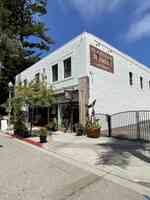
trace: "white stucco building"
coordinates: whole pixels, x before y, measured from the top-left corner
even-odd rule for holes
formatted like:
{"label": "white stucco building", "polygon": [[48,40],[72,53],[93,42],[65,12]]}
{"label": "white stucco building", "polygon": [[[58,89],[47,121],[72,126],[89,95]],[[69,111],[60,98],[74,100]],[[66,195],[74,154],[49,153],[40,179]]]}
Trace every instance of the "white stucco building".
{"label": "white stucco building", "polygon": [[35,78],[39,78],[46,77],[48,85],[52,85],[57,95],[56,109],[56,113],[58,121],[58,125],[61,126],[62,120],[66,106],[71,101],[66,99],[64,94],[66,90],[71,90],[73,94],[72,101],[74,106],[73,111],[73,120],[76,124],[80,118],[81,124],[85,124],[87,112],[87,105],[96,99],[96,103],[95,107],[96,113],[103,113],[110,114],[124,111],[135,110],[150,110],[150,69],[116,49],[99,38],[91,34],[85,32],[75,38],[40,61],[16,76],[16,83],[21,82],[25,84]]}

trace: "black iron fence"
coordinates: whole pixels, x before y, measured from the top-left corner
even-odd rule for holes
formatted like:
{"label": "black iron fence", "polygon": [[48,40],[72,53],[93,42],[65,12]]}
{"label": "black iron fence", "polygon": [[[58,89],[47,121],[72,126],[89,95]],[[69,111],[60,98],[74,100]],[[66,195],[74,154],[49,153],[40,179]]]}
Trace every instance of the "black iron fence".
{"label": "black iron fence", "polygon": [[100,119],[102,126],[102,134],[106,136],[109,136],[121,138],[139,140],[150,141],[150,111],[126,111],[128,112],[124,112],[113,114],[114,115],[98,114],[95,116],[99,119]]}

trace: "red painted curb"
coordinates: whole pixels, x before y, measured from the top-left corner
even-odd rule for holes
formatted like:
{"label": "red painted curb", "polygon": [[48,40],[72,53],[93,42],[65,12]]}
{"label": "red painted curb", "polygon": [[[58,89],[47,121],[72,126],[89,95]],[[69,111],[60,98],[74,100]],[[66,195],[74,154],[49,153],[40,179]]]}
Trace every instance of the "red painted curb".
{"label": "red painted curb", "polygon": [[6,134],[13,138],[15,138],[25,142],[33,145],[38,147],[43,148],[43,145],[39,142],[37,142],[33,140],[27,138],[25,139],[15,135],[9,135],[7,132]]}

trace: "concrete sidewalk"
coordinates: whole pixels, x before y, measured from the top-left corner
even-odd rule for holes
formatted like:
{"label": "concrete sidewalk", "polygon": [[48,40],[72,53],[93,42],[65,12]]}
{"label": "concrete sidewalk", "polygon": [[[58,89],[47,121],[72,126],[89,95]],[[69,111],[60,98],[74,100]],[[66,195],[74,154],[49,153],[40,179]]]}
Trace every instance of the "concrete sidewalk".
{"label": "concrete sidewalk", "polygon": [[48,143],[43,146],[48,150],[56,152],[62,155],[62,156],[66,156],[77,161],[78,162],[83,163],[87,165],[93,166],[102,171],[103,170],[107,172],[125,179],[138,183],[150,188],[150,144],[146,144],[142,143],[125,140],[118,140],[118,139],[102,137],[97,139],[92,139],[85,136],[75,136],[75,134],[67,133],[56,132],[51,136],[49,136]]}

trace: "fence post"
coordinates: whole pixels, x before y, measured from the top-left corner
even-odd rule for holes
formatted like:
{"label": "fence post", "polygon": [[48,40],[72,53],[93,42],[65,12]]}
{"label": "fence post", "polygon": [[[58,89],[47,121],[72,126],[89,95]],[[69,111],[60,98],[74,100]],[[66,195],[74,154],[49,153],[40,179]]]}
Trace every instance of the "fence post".
{"label": "fence post", "polygon": [[111,115],[107,115],[107,119],[108,127],[108,136],[111,137],[112,136],[112,132],[111,119]]}
{"label": "fence post", "polygon": [[136,111],[136,123],[137,135],[137,139],[140,139],[140,126],[139,113],[140,112]]}

